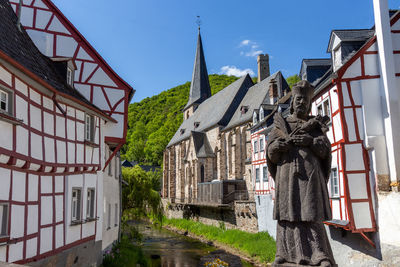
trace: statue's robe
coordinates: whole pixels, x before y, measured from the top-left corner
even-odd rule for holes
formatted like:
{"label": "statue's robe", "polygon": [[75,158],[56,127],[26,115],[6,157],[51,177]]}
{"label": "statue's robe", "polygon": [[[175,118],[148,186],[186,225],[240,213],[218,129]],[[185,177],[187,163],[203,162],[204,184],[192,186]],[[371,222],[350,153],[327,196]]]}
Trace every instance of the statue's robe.
{"label": "statue's robe", "polygon": [[[323,260],[329,260],[334,265],[332,253],[324,226],[322,222],[331,219],[331,211],[327,188],[331,167],[331,146],[329,141],[321,127],[314,127],[310,130],[304,131],[301,127],[307,122],[296,118],[290,115],[286,120],[281,114],[277,113],[274,118],[274,127],[268,136],[267,151],[267,161],[270,173],[275,182],[274,220],[278,220],[277,233],[277,251],[276,256],[286,261],[301,264],[317,265]],[[271,146],[274,142],[288,140],[293,133],[300,134],[310,134],[313,138],[312,143],[306,147],[290,144],[288,152],[272,151]]]}

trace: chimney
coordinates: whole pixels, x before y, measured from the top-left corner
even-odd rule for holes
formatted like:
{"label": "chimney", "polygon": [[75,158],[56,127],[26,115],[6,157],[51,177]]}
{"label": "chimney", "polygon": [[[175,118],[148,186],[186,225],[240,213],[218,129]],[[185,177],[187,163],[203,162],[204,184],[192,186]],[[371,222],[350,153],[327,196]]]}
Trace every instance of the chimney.
{"label": "chimney", "polygon": [[[275,79],[271,79],[270,81],[269,90],[269,94],[270,98],[274,99],[278,98],[278,90],[277,83]],[[272,101],[274,102],[276,101]]]}
{"label": "chimney", "polygon": [[258,83],[270,76],[269,59],[269,55],[267,54],[261,54],[257,56],[258,70]]}

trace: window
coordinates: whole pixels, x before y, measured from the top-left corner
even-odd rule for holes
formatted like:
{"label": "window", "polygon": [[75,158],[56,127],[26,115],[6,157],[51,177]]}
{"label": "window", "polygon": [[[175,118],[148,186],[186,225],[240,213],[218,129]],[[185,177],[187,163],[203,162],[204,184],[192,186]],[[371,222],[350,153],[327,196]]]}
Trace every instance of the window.
{"label": "window", "polygon": [[263,169],[263,180],[264,182],[268,182],[268,170],[267,166],[264,166]]}
{"label": "window", "polygon": [[68,85],[72,86],[73,88],[73,86],[74,76],[73,78],[74,73],[72,69],[71,68],[67,68],[67,81]]}
{"label": "window", "polygon": [[329,120],[331,115],[330,110],[330,108],[329,99],[327,99],[322,102],[322,103],[317,106],[317,114],[323,116],[328,116],[329,118]]}
{"label": "window", "polygon": [[260,180],[260,169],[258,168],[256,168],[256,173],[255,171],[256,177],[256,182],[259,182]]}
{"label": "window", "polygon": [[114,226],[118,226],[118,218],[119,216],[118,217],[119,212],[118,209],[118,205],[116,202],[115,207],[115,211],[114,222]]}
{"label": "window", "polygon": [[8,204],[1,204],[0,207],[0,221],[1,223],[0,228],[1,226],[0,233],[0,237],[4,237],[7,236],[8,230]]}
{"label": "window", "polygon": [[253,124],[257,124],[258,120],[257,122],[257,114],[255,111],[253,114]]}
{"label": "window", "polygon": [[13,113],[13,107],[12,109],[13,101],[12,92],[10,92],[7,90],[0,89],[0,112],[7,113],[10,115],[14,114]]}
{"label": "window", "polygon": [[205,172],[204,165],[201,165],[200,172],[201,183],[203,183],[205,180]]}
{"label": "window", "polygon": [[331,197],[339,197],[339,186],[338,175],[337,168],[333,168],[331,171],[330,179],[331,193]]}
{"label": "window", "polygon": [[264,140],[262,137],[260,140],[260,152],[263,151],[264,151]]}
{"label": "window", "polygon": [[85,115],[85,140],[92,142],[94,142],[94,116],[86,114]]}
{"label": "window", "polygon": [[72,221],[79,221],[81,218],[81,189],[75,188],[73,189],[72,190],[72,216],[71,214]]}
{"label": "window", "polygon": [[262,108],[260,108],[259,115],[259,119],[261,122],[264,118],[264,109]]}
{"label": "window", "polygon": [[258,151],[258,142],[256,141],[254,141],[254,153],[257,153]]}
{"label": "window", "polygon": [[86,218],[90,218],[93,219],[95,216],[95,190],[93,189],[88,189],[87,194],[87,205]]}

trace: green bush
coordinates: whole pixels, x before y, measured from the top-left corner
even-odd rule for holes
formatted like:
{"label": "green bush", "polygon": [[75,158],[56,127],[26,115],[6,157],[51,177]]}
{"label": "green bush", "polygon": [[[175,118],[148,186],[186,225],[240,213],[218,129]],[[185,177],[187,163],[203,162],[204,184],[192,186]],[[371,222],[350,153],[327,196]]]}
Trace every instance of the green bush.
{"label": "green bush", "polygon": [[103,260],[102,267],[136,267],[138,263],[141,266],[149,266],[149,262],[144,255],[140,247],[133,244],[129,238],[124,235],[120,243],[115,244],[110,251],[106,251],[104,255]]}
{"label": "green bush", "polygon": [[276,248],[275,240],[266,232],[254,233],[250,233],[234,229],[224,230],[221,223],[219,227],[207,225],[197,222],[185,219],[169,219],[165,218],[163,224],[173,226],[179,229],[184,230],[212,241],[216,241],[228,245],[241,251],[251,257],[254,257],[265,263],[274,261]]}

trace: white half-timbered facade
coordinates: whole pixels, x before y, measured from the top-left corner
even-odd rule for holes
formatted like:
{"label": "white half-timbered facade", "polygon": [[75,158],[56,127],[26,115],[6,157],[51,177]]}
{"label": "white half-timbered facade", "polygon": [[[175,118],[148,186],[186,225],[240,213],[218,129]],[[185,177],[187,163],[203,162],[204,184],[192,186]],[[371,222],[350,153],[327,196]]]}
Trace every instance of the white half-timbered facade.
{"label": "white half-timbered facade", "polygon": [[[0,140],[0,261],[42,266],[50,260],[60,265],[62,260],[72,261],[67,257],[53,257],[60,253],[71,253],[77,257],[71,260],[88,265],[100,262],[102,249],[112,244],[118,237],[120,209],[120,176],[119,159],[115,157],[125,137],[126,131],[127,106],[133,94],[132,88],[116,75],[72,25],[49,0],[24,1],[21,10],[21,31],[19,27],[17,16],[14,12],[19,10],[18,1],[0,0],[0,127],[1,131]],[[104,219],[113,215],[112,233],[105,228]],[[86,65],[96,65],[87,77]],[[113,172],[109,173],[107,166],[112,166]],[[109,189],[104,195],[104,187]],[[113,206],[109,211],[105,206]]]}

